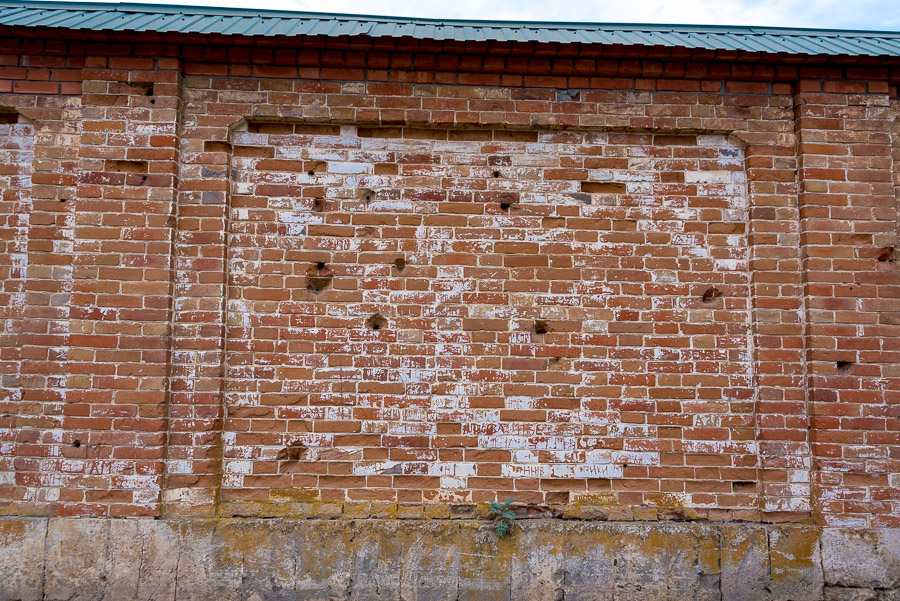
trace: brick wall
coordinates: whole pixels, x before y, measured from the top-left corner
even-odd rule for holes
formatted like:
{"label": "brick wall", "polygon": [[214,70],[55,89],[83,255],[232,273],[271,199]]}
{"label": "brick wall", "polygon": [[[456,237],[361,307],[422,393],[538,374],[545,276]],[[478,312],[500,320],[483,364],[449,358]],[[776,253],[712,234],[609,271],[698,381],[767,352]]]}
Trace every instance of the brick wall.
{"label": "brick wall", "polygon": [[897,73],[869,58],[858,64],[679,50],[433,43],[429,41],[156,39],[125,35],[108,41],[42,41],[7,33],[0,45],[0,116],[18,114],[0,125],[0,181],[3,185],[2,291],[4,304],[0,485],[6,513],[80,515],[362,515],[389,512],[437,517],[467,512],[475,503],[509,497],[552,515],[603,519],[819,520],[834,525],[900,526],[900,378],[898,374],[900,271],[893,256],[898,234]]}

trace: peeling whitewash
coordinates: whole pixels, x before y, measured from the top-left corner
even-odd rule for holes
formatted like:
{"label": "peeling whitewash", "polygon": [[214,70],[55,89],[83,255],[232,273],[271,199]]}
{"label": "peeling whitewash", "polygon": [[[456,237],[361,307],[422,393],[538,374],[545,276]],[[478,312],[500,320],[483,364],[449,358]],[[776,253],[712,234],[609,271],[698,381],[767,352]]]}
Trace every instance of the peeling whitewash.
{"label": "peeling whitewash", "polygon": [[[756,444],[745,435],[753,426],[750,338],[746,176],[741,148],[723,136],[685,137],[685,146],[651,148],[607,133],[539,132],[537,142],[356,137],[356,128],[344,127],[341,135],[270,135],[236,131],[234,145],[274,147],[276,160],[318,162],[315,172],[257,167],[261,159],[244,156],[233,161],[231,229],[226,401],[229,412],[224,439],[224,487],[298,487],[315,474],[344,473],[366,478],[415,473],[439,477],[437,499],[472,499],[468,479],[480,476],[477,463],[442,458],[454,446],[445,436],[463,436],[470,451],[509,451],[494,477],[511,479],[513,495],[547,479],[620,480],[628,469],[694,466],[693,455],[726,456],[726,467],[756,467]],[[712,493],[717,507],[751,507],[754,496]],[[391,459],[373,461],[365,457],[370,446],[386,449]],[[368,330],[365,321],[376,313],[387,321],[383,330]],[[685,491],[678,493],[685,505],[711,505]],[[662,430],[677,427],[683,434],[675,444]],[[549,322],[548,333],[534,333],[538,319]],[[711,287],[717,290],[708,303],[700,298]],[[583,181],[611,186],[590,191]],[[322,290],[311,289],[313,278],[321,278]],[[343,454],[329,459],[329,447]],[[303,447],[288,458],[289,447]]]}

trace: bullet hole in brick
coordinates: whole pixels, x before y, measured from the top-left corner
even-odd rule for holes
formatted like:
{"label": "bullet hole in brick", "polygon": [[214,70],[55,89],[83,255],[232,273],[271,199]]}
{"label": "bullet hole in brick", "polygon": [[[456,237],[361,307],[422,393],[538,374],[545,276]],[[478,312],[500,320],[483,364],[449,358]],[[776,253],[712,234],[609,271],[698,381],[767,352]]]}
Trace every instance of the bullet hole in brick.
{"label": "bullet hole in brick", "polygon": [[323,290],[330,284],[333,278],[333,274],[323,272],[326,266],[325,262],[319,262],[314,265],[311,265],[307,271],[307,290],[316,294],[320,293]]}
{"label": "bullet hole in brick", "polygon": [[628,462],[623,464],[623,469],[627,469],[629,466]]}
{"label": "bullet hole in brick", "polygon": [[13,112],[0,112],[0,124],[18,124],[18,114]]}
{"label": "bullet hole in brick", "polygon": [[550,325],[548,321],[544,320],[537,320],[534,324],[534,332],[537,334],[547,334],[550,330]]}
{"label": "bullet hole in brick", "polygon": [[846,373],[850,371],[854,364],[853,361],[842,360],[836,362],[836,367],[838,372],[842,373]]}
{"label": "bullet hole in brick", "polygon": [[331,278],[329,277],[321,277],[316,276],[312,277],[308,277],[307,289],[313,293],[317,294],[323,290],[330,284]]}
{"label": "bullet hole in brick", "polygon": [[145,91],[144,95],[150,97],[148,96],[153,96],[154,92],[154,84],[152,83],[148,83],[150,84],[145,84]]}
{"label": "bullet hole in brick", "polygon": [[394,265],[398,271],[398,272],[402,272],[406,266],[406,262],[405,258],[401,257],[398,257],[393,263]]}
{"label": "bullet hole in brick", "polygon": [[386,319],[381,315],[376,313],[369,317],[366,321],[366,325],[367,329],[374,331],[381,330],[387,327],[388,323]]}
{"label": "bullet hole in brick", "polygon": [[892,263],[895,262],[895,253],[893,247],[887,247],[880,250],[876,260],[879,262],[888,262]]}
{"label": "bullet hole in brick", "polygon": [[372,198],[372,194],[366,194],[364,198],[366,203],[371,202]]}
{"label": "bullet hole in brick", "polygon": [[325,208],[325,199],[323,198],[315,198],[314,201],[313,205],[313,209],[316,211],[323,211]]}
{"label": "bullet hole in brick", "polygon": [[722,297],[723,293],[715,287],[711,287],[702,294],[701,299],[703,303],[709,303],[718,298]]}
{"label": "bullet hole in brick", "polygon": [[500,172],[496,170],[492,172],[492,177],[495,178],[499,178],[500,176]]}
{"label": "bullet hole in brick", "polygon": [[306,447],[300,446],[290,446],[281,449],[276,456],[276,460],[285,461],[299,461],[305,456],[308,450]]}
{"label": "bullet hole in brick", "polygon": [[504,211],[509,210],[510,206],[511,208],[511,203],[500,203],[500,209]]}
{"label": "bullet hole in brick", "polygon": [[155,104],[156,100],[152,98],[150,100],[150,104]]}
{"label": "bullet hole in brick", "polygon": [[73,442],[73,446],[76,448],[80,448],[81,444],[81,440],[77,439]]}
{"label": "bullet hole in brick", "polygon": [[308,176],[312,177],[317,173],[324,170],[327,170],[327,166],[326,162],[322,161],[317,161],[310,163],[306,163],[309,168],[307,172]]}

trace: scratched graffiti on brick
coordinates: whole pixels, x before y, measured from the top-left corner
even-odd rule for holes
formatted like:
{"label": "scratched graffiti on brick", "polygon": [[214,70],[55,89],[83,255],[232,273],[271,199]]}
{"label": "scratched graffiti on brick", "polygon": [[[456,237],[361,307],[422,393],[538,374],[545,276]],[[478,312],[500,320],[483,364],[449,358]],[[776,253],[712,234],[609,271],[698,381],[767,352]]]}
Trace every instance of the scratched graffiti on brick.
{"label": "scratched graffiti on brick", "polygon": [[[746,174],[741,149],[723,136],[661,136],[604,132],[393,130],[343,126],[340,135],[318,135],[288,124],[252,125],[233,137],[226,403],[223,498],[267,498],[271,490],[314,487],[327,500],[441,501],[451,489],[458,499],[482,501],[510,495],[523,502],[546,503],[568,495],[608,489],[652,504],[662,490],[683,493],[686,506],[748,509],[756,503],[754,490],[732,490],[731,481],[756,481],[749,305]],[[325,461],[316,452],[293,461],[280,451],[292,444],[362,453]],[[705,302],[704,291],[713,286],[723,295]]]}

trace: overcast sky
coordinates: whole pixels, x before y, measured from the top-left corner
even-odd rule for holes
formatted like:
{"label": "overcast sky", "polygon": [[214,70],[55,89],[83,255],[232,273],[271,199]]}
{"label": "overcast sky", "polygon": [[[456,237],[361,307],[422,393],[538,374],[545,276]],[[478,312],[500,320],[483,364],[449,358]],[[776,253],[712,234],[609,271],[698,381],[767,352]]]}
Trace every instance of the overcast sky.
{"label": "overcast sky", "polygon": [[174,4],[359,14],[457,19],[566,21],[620,23],[707,24],[885,30],[900,31],[900,0],[578,0],[565,2],[549,0],[436,0],[426,1],[402,0],[283,0],[155,0],[156,4]]}

